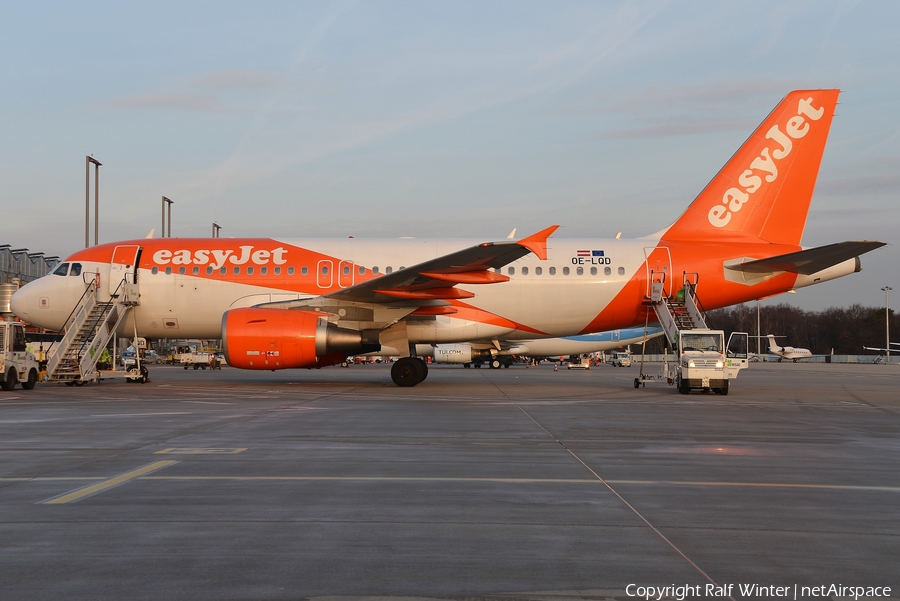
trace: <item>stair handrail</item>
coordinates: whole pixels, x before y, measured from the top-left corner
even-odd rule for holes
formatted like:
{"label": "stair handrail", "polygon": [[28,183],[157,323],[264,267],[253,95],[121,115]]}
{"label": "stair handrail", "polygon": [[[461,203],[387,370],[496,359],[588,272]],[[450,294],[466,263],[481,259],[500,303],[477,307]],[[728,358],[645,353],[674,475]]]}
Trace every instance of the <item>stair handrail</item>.
{"label": "stair handrail", "polygon": [[[93,279],[88,284],[86,291],[83,293],[81,298],[67,320],[72,319],[81,305],[87,293],[97,286],[97,280]],[[84,351],[85,347],[90,341],[81,341],[76,351],[76,356],[81,357]],[[90,332],[96,332],[98,326],[101,321],[101,316],[98,316],[90,326]],[[120,290],[125,282],[124,277],[111,297],[116,297],[119,295]],[[57,342],[61,340],[57,340],[50,344],[50,349]],[[66,329],[66,334],[68,333],[68,329]],[[86,319],[85,324],[88,324]],[[64,336],[59,336],[60,339]],[[111,298],[110,303],[113,302]]]}
{"label": "stair handrail", "polygon": [[[98,315],[90,327],[90,331],[95,335],[102,320],[106,319],[107,315]],[[123,277],[116,289],[114,293],[110,295],[111,297],[107,304],[111,305],[115,303],[112,299],[119,296],[119,291],[126,282],[126,278]],[[77,355],[80,359],[85,348],[93,339],[93,334],[90,340],[86,340],[82,341],[80,347],[78,348]]]}
{"label": "stair handrail", "polygon": [[86,283],[85,290],[64,322],[63,326],[57,334],[56,339],[52,341],[47,350],[45,355],[49,356],[50,352],[54,345],[61,341],[64,337],[72,323],[77,312],[82,305],[89,292],[93,292],[96,282],[93,278],[92,280]]}

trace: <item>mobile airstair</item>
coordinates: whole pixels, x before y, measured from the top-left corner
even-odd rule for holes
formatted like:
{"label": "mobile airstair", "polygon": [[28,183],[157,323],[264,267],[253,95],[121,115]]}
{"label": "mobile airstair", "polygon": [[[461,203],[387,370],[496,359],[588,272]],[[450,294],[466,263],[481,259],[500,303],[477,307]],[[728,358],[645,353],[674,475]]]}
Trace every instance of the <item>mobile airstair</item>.
{"label": "mobile airstair", "polygon": [[62,340],[58,342],[55,351],[47,364],[45,380],[63,382],[68,385],[79,385],[101,379],[97,366],[103,352],[125,318],[139,303],[138,287],[131,273],[127,273],[107,300],[101,300],[101,290],[98,277],[91,279],[86,285],[85,291],[67,320]]}
{"label": "mobile airstair", "polygon": [[728,394],[729,380],[736,378],[739,371],[748,366],[747,333],[733,332],[726,346],[723,331],[709,328],[696,295],[699,274],[684,272],[680,288],[674,295],[666,296],[665,273],[655,273],[650,271],[650,294],[644,303],[648,307],[645,328],[649,325],[650,307],[663,328],[670,347],[675,353],[673,360],[669,360],[668,349],[664,350],[662,370],[656,375],[644,373],[644,352],[642,351],[640,375],[634,381],[635,389],[649,382],[663,382],[676,385],[680,393],[687,394],[692,389],[700,389],[704,392],[714,391],[718,394]]}

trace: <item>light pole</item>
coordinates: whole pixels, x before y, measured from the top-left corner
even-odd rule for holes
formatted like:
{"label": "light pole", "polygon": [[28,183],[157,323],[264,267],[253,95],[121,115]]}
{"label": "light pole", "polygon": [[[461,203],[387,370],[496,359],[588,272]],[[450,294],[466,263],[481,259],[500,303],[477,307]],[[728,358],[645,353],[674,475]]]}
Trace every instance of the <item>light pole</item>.
{"label": "light pole", "polygon": [[[171,206],[175,202],[165,196],[162,196],[162,220],[161,237],[171,237]],[[166,234],[166,225],[168,222],[168,234]],[[166,213],[168,208],[168,220]]]}
{"label": "light pole", "polygon": [[760,320],[760,303],[759,299],[756,300],[757,308],[757,354],[759,358],[761,355],[761,343]]}
{"label": "light pole", "polygon": [[90,221],[89,217],[90,211],[89,185],[90,175],[90,165],[92,162],[95,166],[95,224],[94,229],[95,231],[94,244],[98,245],[99,203],[99,170],[100,162],[90,156],[86,156],[86,179],[85,200],[86,204],[85,227],[85,248],[90,247],[90,239],[89,235],[90,227]]}
{"label": "light pole", "polygon": [[220,237],[219,232],[221,230],[221,226],[219,225],[215,222],[213,222],[212,225],[212,238],[216,238]]}
{"label": "light pole", "polygon": [[890,363],[890,346],[889,323],[889,292],[893,289],[889,286],[884,286],[881,290],[885,291],[886,297],[886,344],[885,348],[886,352],[886,363]]}

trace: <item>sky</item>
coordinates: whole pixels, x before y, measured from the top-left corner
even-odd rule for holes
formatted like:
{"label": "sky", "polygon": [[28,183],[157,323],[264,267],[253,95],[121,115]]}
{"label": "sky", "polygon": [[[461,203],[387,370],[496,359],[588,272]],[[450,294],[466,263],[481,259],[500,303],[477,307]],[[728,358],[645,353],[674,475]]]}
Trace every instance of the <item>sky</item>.
{"label": "sky", "polygon": [[161,196],[172,198],[172,236],[210,237],[213,221],[222,226],[221,235],[289,238],[414,236],[501,240],[515,227],[520,236],[560,223],[556,237],[634,237],[656,232],[673,222],[785,94],[800,88],[842,88],[803,239],[805,247],[866,238],[890,244],[863,257],[864,272],[766,301],[787,302],[810,311],[856,303],[884,307],[884,285],[899,289],[900,170],[900,3],[891,1],[782,0],[747,3],[677,1],[501,2],[179,2],[0,2],[0,242],[64,257],[84,246],[85,155],[100,160],[100,242],[140,238],[161,227]]}

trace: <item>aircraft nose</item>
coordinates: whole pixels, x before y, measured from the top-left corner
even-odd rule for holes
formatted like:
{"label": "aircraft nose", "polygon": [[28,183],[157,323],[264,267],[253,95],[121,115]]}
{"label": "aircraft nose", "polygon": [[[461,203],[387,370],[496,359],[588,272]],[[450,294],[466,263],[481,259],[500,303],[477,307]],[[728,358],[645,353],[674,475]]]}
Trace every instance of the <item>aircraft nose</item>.
{"label": "aircraft nose", "polygon": [[38,296],[35,291],[34,281],[21,288],[14,293],[10,300],[10,309],[14,315],[25,321],[30,321],[29,318],[34,316],[38,306]]}

